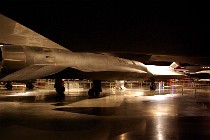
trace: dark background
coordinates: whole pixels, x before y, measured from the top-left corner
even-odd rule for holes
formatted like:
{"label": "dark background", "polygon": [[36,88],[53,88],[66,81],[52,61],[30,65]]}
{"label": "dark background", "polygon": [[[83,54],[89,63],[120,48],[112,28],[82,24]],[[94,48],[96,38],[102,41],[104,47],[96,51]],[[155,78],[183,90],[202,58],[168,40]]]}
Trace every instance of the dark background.
{"label": "dark background", "polygon": [[61,0],[47,0],[39,1],[32,0],[30,1],[6,1],[1,3],[0,8],[0,13],[5,15],[30,28],[57,43],[73,51],[105,52],[122,55],[127,54],[135,56],[139,54],[160,54],[173,55],[196,56],[209,56],[210,49],[209,32],[210,34],[209,21],[209,7],[207,3],[190,2],[182,1],[146,1],[148,2],[116,1],[76,0],[63,1]]}

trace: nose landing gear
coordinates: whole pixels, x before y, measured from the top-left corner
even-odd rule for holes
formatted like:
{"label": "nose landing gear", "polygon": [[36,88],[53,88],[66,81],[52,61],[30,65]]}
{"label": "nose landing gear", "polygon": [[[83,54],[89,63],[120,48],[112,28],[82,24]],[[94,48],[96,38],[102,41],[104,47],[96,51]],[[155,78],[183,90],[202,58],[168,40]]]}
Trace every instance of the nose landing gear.
{"label": "nose landing gear", "polygon": [[156,90],[155,79],[153,78],[150,79],[151,83],[150,86],[150,90]]}

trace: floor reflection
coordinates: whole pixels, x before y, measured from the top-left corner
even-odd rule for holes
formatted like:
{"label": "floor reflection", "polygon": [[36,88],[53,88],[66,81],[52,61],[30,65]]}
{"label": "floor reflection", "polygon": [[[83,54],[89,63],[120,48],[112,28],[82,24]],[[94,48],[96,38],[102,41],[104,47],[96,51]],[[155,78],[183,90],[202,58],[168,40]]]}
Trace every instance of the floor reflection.
{"label": "floor reflection", "polygon": [[53,91],[39,90],[23,91],[19,90],[11,91],[0,91],[0,134],[2,139],[46,139],[56,140],[59,139],[76,139],[80,140],[87,139],[96,140],[100,139],[105,140],[131,140],[136,139],[164,140],[200,139],[205,140],[210,139],[210,133],[209,129],[210,125],[210,101],[209,90],[197,90],[197,95],[195,98],[193,90],[185,90],[183,96],[181,90],[177,90],[172,94],[166,90],[159,92],[159,90],[155,91],[150,91],[146,89],[127,89],[123,91],[117,90],[114,92],[106,90],[103,97],[97,98],[89,98],[86,92],[74,93],[66,93],[60,96]]}

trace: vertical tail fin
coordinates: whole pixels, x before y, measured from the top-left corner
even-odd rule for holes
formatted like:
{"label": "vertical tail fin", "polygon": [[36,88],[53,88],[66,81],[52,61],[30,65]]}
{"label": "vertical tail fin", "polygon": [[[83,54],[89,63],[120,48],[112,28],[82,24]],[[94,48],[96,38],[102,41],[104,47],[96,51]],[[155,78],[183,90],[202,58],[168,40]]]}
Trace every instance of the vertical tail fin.
{"label": "vertical tail fin", "polygon": [[177,72],[186,73],[188,71],[185,67],[181,67],[179,63],[175,62],[174,62],[169,66],[172,68]]}
{"label": "vertical tail fin", "polygon": [[174,62],[170,65],[171,68],[178,69],[182,67],[178,64],[180,63]]}

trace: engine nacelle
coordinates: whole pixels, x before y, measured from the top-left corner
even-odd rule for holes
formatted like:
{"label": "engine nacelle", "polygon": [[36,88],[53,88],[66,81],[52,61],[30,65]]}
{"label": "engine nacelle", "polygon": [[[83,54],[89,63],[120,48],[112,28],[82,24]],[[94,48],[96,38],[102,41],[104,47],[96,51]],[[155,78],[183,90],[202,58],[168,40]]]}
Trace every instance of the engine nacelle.
{"label": "engine nacelle", "polygon": [[29,66],[35,64],[42,65],[46,65],[50,64],[51,66],[52,64],[54,65],[63,63],[65,61],[64,58],[67,58],[68,54],[69,54],[68,51],[56,48],[48,48],[38,47],[26,46],[8,45],[4,45],[2,46],[1,47],[1,65],[1,72],[4,73],[10,73],[15,71]]}
{"label": "engine nacelle", "polygon": [[20,46],[4,45],[5,46],[1,46],[1,71],[5,72],[9,72],[11,71],[20,69],[25,67],[26,65],[26,56],[24,50],[24,48]]}

